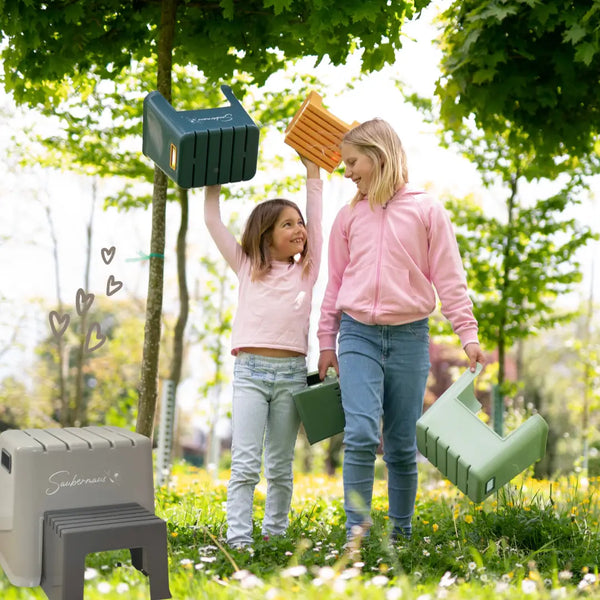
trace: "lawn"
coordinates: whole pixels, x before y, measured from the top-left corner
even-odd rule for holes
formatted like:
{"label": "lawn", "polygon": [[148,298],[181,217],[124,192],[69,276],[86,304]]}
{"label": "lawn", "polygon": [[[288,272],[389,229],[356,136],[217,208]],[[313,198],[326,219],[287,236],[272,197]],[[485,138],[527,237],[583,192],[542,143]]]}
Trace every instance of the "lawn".
{"label": "lawn", "polygon": [[[389,542],[384,480],[377,480],[374,499],[374,524],[371,536],[354,549],[344,550],[344,519],[341,477],[297,474],[290,528],[285,539],[261,539],[259,526],[264,505],[264,482],[257,488],[255,542],[251,551],[230,550],[224,543],[226,483],[227,471],[215,482],[203,470],[181,464],[174,468],[171,484],[156,493],[156,513],[168,522],[170,587],[174,599],[232,599],[281,600],[297,597],[322,600],[342,598],[396,600],[472,599],[567,598],[594,597],[600,592],[598,570],[600,559],[598,482],[567,478],[551,482],[533,480],[524,474],[480,505],[474,504],[452,485],[440,479],[430,464],[420,464],[421,476],[412,540],[395,546]],[[147,578],[130,566],[128,551],[92,554],[87,559],[85,600],[113,598],[150,600]],[[0,597],[4,600],[45,599],[41,588],[16,588],[0,575]]]}

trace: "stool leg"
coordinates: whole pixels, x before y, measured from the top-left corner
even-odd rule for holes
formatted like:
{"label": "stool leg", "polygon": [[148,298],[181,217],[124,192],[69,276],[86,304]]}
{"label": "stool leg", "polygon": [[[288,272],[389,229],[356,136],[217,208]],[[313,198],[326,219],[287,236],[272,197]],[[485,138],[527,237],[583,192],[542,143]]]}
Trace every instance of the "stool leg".
{"label": "stool leg", "polygon": [[59,596],[60,600],[83,600],[84,596],[84,577],[86,554],[80,552],[78,548],[69,549],[66,541],[64,557],[68,557],[68,564],[63,563],[63,580],[62,595]]}

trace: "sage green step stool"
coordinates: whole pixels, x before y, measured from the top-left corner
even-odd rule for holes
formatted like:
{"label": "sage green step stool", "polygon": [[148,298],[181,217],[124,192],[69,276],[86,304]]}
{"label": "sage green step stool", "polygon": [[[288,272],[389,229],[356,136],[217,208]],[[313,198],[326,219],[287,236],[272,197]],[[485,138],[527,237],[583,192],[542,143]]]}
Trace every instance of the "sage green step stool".
{"label": "sage green step stool", "polygon": [[500,436],[476,415],[482,407],[474,395],[474,379],[481,371],[482,365],[478,364],[475,372],[465,371],[434,403],[417,422],[417,446],[419,451],[449,480],[474,502],[481,502],[535,462],[543,458],[546,448],[548,425],[541,415],[535,413],[517,428],[505,437]]}

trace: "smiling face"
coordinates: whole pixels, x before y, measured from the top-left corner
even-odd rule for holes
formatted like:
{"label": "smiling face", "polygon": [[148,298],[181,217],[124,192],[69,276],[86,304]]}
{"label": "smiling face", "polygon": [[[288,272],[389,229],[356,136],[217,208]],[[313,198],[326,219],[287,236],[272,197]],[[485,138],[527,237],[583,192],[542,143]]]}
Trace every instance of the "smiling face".
{"label": "smiling face", "polygon": [[281,211],[273,227],[272,235],[272,239],[270,247],[272,260],[288,262],[294,256],[302,252],[306,243],[307,237],[305,225],[302,216],[297,210],[289,206],[285,206]]}
{"label": "smiling face", "polygon": [[371,182],[374,168],[374,164],[371,158],[361,151],[357,146],[347,143],[341,143],[341,154],[345,167],[344,177],[352,179],[359,191],[363,195],[367,195]]}

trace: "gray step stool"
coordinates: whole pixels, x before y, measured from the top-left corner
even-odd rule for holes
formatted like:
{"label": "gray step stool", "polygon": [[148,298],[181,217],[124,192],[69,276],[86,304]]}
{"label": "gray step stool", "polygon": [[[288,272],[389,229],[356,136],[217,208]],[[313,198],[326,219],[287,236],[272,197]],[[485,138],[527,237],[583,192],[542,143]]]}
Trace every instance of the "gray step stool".
{"label": "gray step stool", "polygon": [[166,528],[166,522],[136,503],[126,504],[45,511],[43,529],[43,556],[41,586],[50,600],[83,600],[85,560],[89,553],[129,548],[133,566],[149,577],[151,600],[171,598],[169,587]]}

